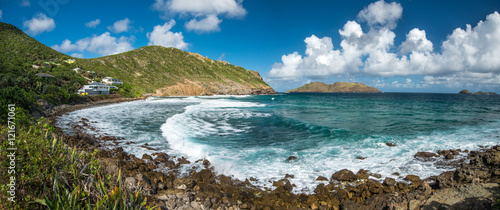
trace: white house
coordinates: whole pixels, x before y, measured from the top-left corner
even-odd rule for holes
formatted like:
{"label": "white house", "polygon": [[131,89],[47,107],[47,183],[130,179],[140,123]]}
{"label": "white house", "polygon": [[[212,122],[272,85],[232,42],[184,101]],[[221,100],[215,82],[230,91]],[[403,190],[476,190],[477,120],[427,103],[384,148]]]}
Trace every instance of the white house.
{"label": "white house", "polygon": [[93,82],[90,84],[86,85],[77,91],[78,94],[99,95],[100,94],[109,94],[110,86],[104,84],[99,82]]}
{"label": "white house", "polygon": [[78,67],[76,68],[74,68],[73,71],[77,72],[75,73],[80,73],[81,69]]}
{"label": "white house", "polygon": [[109,77],[105,77],[101,80],[105,83],[109,85],[118,85],[116,84],[122,85],[123,83],[123,82],[115,78]]}

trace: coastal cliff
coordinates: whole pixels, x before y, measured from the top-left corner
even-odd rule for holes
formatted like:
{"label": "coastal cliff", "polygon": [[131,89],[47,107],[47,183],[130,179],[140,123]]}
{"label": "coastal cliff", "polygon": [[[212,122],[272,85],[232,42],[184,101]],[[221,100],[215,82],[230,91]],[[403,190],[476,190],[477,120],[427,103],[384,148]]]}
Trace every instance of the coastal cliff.
{"label": "coastal cliff", "polygon": [[314,83],[309,83],[301,87],[287,91],[287,93],[313,92],[328,93],[381,93],[381,91],[375,88],[367,86],[367,85],[360,83],[356,83],[338,82],[329,85],[321,82],[312,82]]}

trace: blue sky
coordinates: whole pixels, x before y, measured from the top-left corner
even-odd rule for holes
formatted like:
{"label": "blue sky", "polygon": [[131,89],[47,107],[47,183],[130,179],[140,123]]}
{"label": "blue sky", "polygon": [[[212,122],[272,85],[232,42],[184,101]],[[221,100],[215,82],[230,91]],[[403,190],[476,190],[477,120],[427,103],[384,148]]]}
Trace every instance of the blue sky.
{"label": "blue sky", "polygon": [[69,55],[86,58],[98,57],[122,52],[153,44],[178,48],[203,55],[215,60],[224,60],[247,69],[258,71],[272,87],[279,91],[285,91],[313,81],[332,83],[337,81],[360,82],[376,87],[385,92],[457,92],[463,89],[500,92],[500,14],[500,0],[467,1],[461,0],[340,1],[320,0],[309,1],[251,0],[167,0],[123,1],[31,0],[2,0],[0,4],[0,21],[15,25],[44,44]]}

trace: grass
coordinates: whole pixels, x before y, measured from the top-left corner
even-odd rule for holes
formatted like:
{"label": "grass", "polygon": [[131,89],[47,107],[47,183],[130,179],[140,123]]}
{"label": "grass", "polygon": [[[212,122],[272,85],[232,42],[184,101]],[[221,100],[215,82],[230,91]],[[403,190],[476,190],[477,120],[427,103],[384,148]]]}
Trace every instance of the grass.
{"label": "grass", "polygon": [[[8,185],[11,175],[8,170],[2,170],[0,183],[2,204],[0,204],[0,209],[147,209],[154,209],[149,206],[146,198],[141,196],[138,192],[129,192],[123,186],[120,173],[116,180],[102,173],[100,163],[96,156],[97,150],[92,153],[80,152],[75,148],[69,148],[62,142],[61,137],[54,133],[54,128],[50,126],[48,120],[41,118],[38,122],[17,128],[15,146],[17,147],[15,163],[15,183],[16,189],[15,202],[9,202]],[[2,149],[0,153],[2,168],[8,168],[10,164],[6,148],[9,148],[7,137],[8,130],[7,126],[2,126],[1,135]]]}

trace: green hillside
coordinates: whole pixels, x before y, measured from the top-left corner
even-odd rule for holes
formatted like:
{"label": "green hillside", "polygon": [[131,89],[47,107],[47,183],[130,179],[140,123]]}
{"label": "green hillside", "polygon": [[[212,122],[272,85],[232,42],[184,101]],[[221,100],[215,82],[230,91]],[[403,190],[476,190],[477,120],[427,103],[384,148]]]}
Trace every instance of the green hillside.
{"label": "green hillside", "polygon": [[57,58],[64,59],[70,58],[71,57],[56,51],[51,48],[44,45],[33,38],[27,35],[22,31],[16,27],[12,25],[4,23],[0,23],[0,67],[5,68],[18,69],[24,66],[29,65],[38,60],[45,60]]}
{"label": "green hillside", "polygon": [[241,67],[232,65],[226,62],[216,61],[209,59],[198,54],[190,53],[174,48],[167,48],[159,46],[146,46],[127,52],[119,54],[90,59],[78,59],[77,63],[86,70],[91,70],[104,75],[120,79],[142,93],[154,93],[157,89],[181,83],[185,83],[186,80],[204,83],[225,83],[230,85],[227,80],[246,85],[250,88],[265,87],[271,88],[259,77],[257,72],[250,71],[246,70]]}
{"label": "green hillside", "polygon": [[[205,95],[228,94],[271,94],[275,91],[265,83],[257,72],[249,71],[222,61],[215,61],[194,53],[185,52],[179,49],[156,46],[148,46],[127,52],[119,54],[89,59],[78,59],[58,52],[32,38],[16,27],[5,23],[0,23],[0,105],[2,109],[0,113],[4,116],[7,104],[15,103],[19,109],[28,114],[41,115],[42,110],[54,105],[75,103],[86,99],[76,95],[76,91],[87,83],[89,79],[98,81],[104,77],[108,76],[120,79],[124,82],[124,86],[119,86],[117,93],[126,97],[140,96],[145,93],[158,93],[158,95]],[[50,74],[52,78],[42,78],[36,75],[41,73]],[[72,70],[77,67],[82,68],[79,74]],[[68,63],[66,59],[75,59],[74,63]]]}
{"label": "green hillside", "polygon": [[[40,116],[44,108],[53,105],[73,103],[81,99],[74,93],[87,81],[82,77],[71,70],[76,67],[62,61],[71,57],[56,51],[44,45],[27,35],[19,29],[12,25],[4,23],[0,23],[0,110],[1,122],[6,121],[7,104],[15,104],[19,115],[31,115]],[[54,76],[53,78],[41,78],[35,74],[44,73]],[[33,68],[34,63],[38,65],[38,68]]]}
{"label": "green hillside", "polygon": [[287,93],[305,92],[309,92],[344,93],[380,93],[381,91],[375,88],[366,85],[361,83],[356,83],[338,82],[329,85],[321,82],[312,82],[314,83],[309,83],[301,87],[287,91]]}

